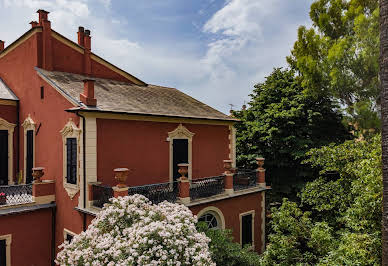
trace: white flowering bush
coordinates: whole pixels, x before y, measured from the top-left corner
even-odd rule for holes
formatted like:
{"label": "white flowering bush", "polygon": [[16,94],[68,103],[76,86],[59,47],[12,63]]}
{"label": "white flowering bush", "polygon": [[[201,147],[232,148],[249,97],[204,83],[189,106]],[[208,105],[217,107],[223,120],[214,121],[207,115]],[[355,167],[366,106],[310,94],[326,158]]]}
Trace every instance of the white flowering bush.
{"label": "white flowering bush", "polygon": [[59,247],[64,249],[58,253],[56,263],[60,265],[106,265],[110,266],[118,265],[215,265],[211,260],[208,245],[210,239],[203,233],[199,233],[196,228],[197,219],[188,208],[182,205],[167,202],[163,202],[157,205],[150,202],[146,197],[138,195],[111,199],[111,203],[106,205],[93,221],[86,231],[74,237],[71,243],[65,242]]}

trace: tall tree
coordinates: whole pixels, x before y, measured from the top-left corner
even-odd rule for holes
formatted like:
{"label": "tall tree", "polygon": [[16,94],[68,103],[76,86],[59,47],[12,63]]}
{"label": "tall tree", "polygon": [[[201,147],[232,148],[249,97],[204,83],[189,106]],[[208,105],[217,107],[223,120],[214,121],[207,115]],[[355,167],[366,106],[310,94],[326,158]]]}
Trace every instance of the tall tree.
{"label": "tall tree", "polygon": [[382,259],[382,265],[388,265],[388,0],[380,0],[380,68],[381,90],[381,105],[382,127],[382,149],[383,183],[383,210],[382,243],[383,254]]}
{"label": "tall tree", "polygon": [[[301,77],[303,87],[310,93],[332,97],[341,102],[349,122],[361,129],[372,129],[379,130],[380,126],[379,110],[379,82],[378,73],[379,69],[378,62],[379,51],[378,20],[379,15],[378,2],[374,0],[315,0],[311,6],[310,17],[313,23],[311,29],[303,26],[298,29],[298,38],[290,55],[287,59],[291,67],[296,70]],[[361,130],[364,134],[367,130]]]}
{"label": "tall tree", "polygon": [[327,97],[316,97],[303,93],[303,89],[294,72],[289,70],[276,69],[266,79],[264,83],[257,84],[251,96],[248,109],[235,112],[235,116],[243,121],[237,125],[237,139],[238,165],[246,167],[255,162],[256,156],[265,156],[269,180],[280,199],[284,196],[290,197],[298,192],[306,180],[302,178],[310,175],[309,168],[300,164],[309,149],[323,146],[333,142],[341,142],[350,136],[341,122],[342,115],[336,110],[337,106]]}

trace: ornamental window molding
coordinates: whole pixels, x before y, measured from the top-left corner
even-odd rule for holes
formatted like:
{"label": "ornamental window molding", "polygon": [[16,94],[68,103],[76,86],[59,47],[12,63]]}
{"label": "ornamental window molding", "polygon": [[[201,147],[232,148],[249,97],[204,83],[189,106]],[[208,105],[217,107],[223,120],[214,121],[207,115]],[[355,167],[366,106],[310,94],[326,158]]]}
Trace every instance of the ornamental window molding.
{"label": "ornamental window molding", "polygon": [[198,212],[197,216],[199,220],[200,219],[206,215],[210,214],[211,215],[217,220],[217,227],[213,227],[212,229],[225,229],[225,219],[223,214],[221,210],[218,208],[214,206],[210,206],[208,207],[207,207]]}
{"label": "ornamental window molding", "polygon": [[23,181],[24,185],[26,183],[27,173],[27,133],[30,129],[31,130],[33,131],[32,138],[33,145],[32,147],[33,153],[32,159],[33,158],[32,164],[33,162],[33,168],[35,165],[35,136],[36,124],[34,120],[32,119],[30,114],[28,114],[27,118],[26,118],[22,124],[21,124],[24,129],[24,158],[23,177]]}
{"label": "ornamental window molding", "polygon": [[8,185],[13,184],[13,135],[16,124],[11,123],[2,118],[0,118],[0,130],[4,130],[8,131]]}
{"label": "ornamental window molding", "polygon": [[188,141],[188,165],[189,163],[188,171],[188,175],[190,182],[192,178],[192,140],[195,134],[195,133],[189,131],[186,127],[181,124],[177,127],[177,128],[170,132],[168,132],[168,136],[167,141],[169,141],[170,142],[169,147],[169,174],[170,182],[173,182],[173,174],[174,176],[173,169],[174,169],[173,162],[173,140],[176,139],[187,139]]}
{"label": "ornamental window molding", "polygon": [[[80,143],[81,129],[77,127],[77,125],[73,121],[71,117],[64,127],[60,132],[62,136],[63,144],[63,186],[67,193],[70,198],[73,199],[75,195],[79,192],[80,188],[79,186],[80,180],[80,173],[79,169],[80,165]],[[75,138],[77,142],[77,155],[76,180],[76,184],[72,184],[67,182],[67,138]]]}
{"label": "ornamental window molding", "polygon": [[6,250],[6,255],[5,253],[6,259],[6,265],[4,266],[11,266],[11,251],[12,235],[10,234],[6,234],[8,235],[0,235],[0,240],[5,240]]}

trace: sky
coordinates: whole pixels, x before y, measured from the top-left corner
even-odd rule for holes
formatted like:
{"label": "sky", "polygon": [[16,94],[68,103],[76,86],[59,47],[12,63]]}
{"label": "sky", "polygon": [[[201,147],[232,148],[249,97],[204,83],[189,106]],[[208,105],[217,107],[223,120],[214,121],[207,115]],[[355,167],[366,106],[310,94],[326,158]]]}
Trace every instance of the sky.
{"label": "sky", "polygon": [[263,82],[275,67],[288,67],[285,58],[289,54],[297,37],[297,30],[300,25],[311,25],[308,14],[312,0],[0,0],[0,39],[5,41],[7,46],[30,28],[29,21],[38,20],[37,9],[44,9],[50,12],[49,17],[53,29],[75,42],[79,25],[91,30],[93,52],[147,83],[176,88],[205,103],[225,113],[229,112],[231,103],[236,111],[247,102],[255,84]]}

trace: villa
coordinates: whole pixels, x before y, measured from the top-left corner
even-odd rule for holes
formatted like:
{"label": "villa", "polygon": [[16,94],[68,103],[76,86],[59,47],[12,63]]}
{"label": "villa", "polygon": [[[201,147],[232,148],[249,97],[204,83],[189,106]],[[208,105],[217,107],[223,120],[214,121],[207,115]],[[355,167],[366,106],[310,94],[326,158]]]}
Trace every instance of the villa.
{"label": "villa", "polygon": [[248,170],[236,169],[235,126],[239,121],[214,109],[174,88],[148,84],[105,60],[92,52],[92,39],[90,30],[79,27],[77,34],[78,42],[74,42],[52,29],[47,10],[38,10],[39,22],[31,22],[31,28],[14,42],[5,47],[4,42],[0,40],[0,266],[51,265],[62,242],[85,230],[104,204],[112,197],[139,194],[146,195],[154,204],[165,200],[184,204],[211,228],[228,228],[233,230],[234,240],[242,245],[249,244],[259,253],[264,250],[265,228],[265,193],[268,188],[265,183],[264,159],[258,159],[258,169]]}

